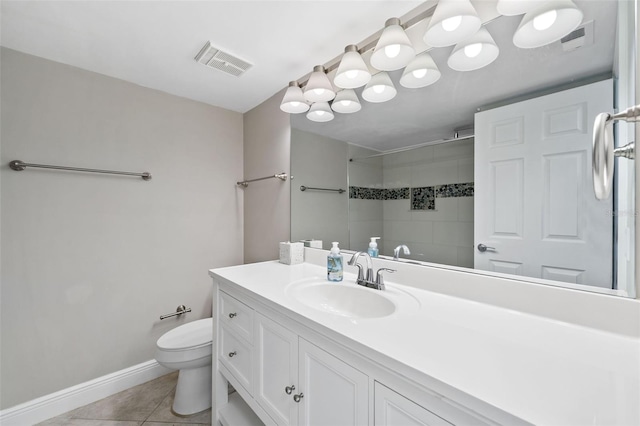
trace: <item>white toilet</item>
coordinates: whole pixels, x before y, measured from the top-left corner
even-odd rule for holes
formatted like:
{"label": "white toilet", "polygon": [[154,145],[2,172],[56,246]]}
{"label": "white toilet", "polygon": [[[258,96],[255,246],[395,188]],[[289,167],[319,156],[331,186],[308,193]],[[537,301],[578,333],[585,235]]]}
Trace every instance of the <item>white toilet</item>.
{"label": "white toilet", "polygon": [[212,388],[212,345],[213,327],[212,318],[207,318],[185,324],[169,331],[158,339],[155,359],[162,365],[168,368],[179,370],[179,376],[172,409],[177,415],[191,415],[207,409],[211,407]]}

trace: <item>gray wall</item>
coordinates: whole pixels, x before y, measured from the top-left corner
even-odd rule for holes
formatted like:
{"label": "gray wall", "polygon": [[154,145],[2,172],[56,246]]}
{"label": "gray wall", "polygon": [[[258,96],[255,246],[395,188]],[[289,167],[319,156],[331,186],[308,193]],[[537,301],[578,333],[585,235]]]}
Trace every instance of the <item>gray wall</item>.
{"label": "gray wall", "polygon": [[[285,182],[277,179],[269,179],[249,184],[247,188],[237,190],[244,193],[244,262],[249,263],[277,259],[279,255],[279,242],[290,240],[290,179]],[[281,111],[279,107],[284,91],[276,94],[244,115],[244,179],[253,179],[290,171],[290,137],[291,129],[288,114]]]}
{"label": "gray wall", "polygon": [[[2,48],[1,57],[1,130],[2,146],[1,173],[1,338],[1,409],[152,359],[157,338],[173,326],[211,315],[209,268],[242,263],[243,198],[234,182],[242,176],[242,115]],[[70,165],[83,167],[152,172],[153,180],[146,182],[139,178],[41,170],[11,171],[6,164],[15,158],[28,162]],[[170,312],[183,303],[194,310],[184,318],[159,321],[159,315]]]}
{"label": "gray wall", "polygon": [[[291,172],[293,176],[291,198],[291,241],[312,238],[322,240],[324,249],[330,249],[332,240],[340,242],[340,248],[349,249],[349,231],[348,227],[349,207],[349,198],[347,178],[347,146],[345,142],[292,128],[291,137]],[[300,185],[311,187],[335,189],[343,188],[346,192],[341,194],[334,192],[309,190],[301,191]]]}

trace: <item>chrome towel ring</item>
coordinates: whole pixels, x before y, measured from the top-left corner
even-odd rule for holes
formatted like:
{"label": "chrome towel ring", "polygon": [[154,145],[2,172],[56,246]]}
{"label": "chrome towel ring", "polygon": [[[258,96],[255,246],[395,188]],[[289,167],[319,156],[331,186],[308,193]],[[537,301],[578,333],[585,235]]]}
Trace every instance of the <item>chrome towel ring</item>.
{"label": "chrome towel ring", "polygon": [[598,200],[604,200],[608,198],[610,194],[612,186],[614,170],[614,157],[623,157],[629,159],[635,159],[635,143],[632,142],[620,148],[614,149],[613,127],[609,124],[617,120],[622,120],[628,122],[640,122],[640,105],[637,105],[617,114],[601,113],[597,115],[594,123],[593,138],[593,182],[595,195]]}

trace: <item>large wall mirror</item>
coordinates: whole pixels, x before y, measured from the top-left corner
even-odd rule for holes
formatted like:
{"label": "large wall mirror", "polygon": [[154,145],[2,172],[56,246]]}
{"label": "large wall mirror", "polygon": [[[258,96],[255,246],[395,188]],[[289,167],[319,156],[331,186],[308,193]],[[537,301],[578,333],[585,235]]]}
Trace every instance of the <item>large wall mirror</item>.
{"label": "large wall mirror", "polygon": [[[370,237],[379,237],[380,255],[393,258],[396,247],[406,245],[410,254],[399,249],[400,261],[443,265],[476,273],[495,274],[541,283],[634,297],[635,190],[634,160],[616,159],[613,192],[606,200],[596,200],[592,182],[592,133],[596,114],[621,110],[636,104],[633,82],[636,73],[634,1],[579,1],[574,2],[585,14],[581,26],[564,40],[534,49],[519,49],[511,42],[521,16],[497,16],[484,23],[500,50],[498,58],[487,67],[467,72],[454,71],[446,64],[452,47],[430,50],[442,77],[431,86],[409,90],[398,83],[403,70],[389,72],[398,96],[384,103],[370,103],[361,99],[362,89],[356,89],[363,108],[355,114],[336,114],[332,121],[321,123],[310,121],[302,114],[292,114],[291,240],[320,239],[328,250],[331,241],[339,241],[343,250],[366,251]],[[633,124],[619,122],[614,126],[616,146],[625,145],[634,138]],[[412,40],[425,28],[409,28],[407,32]]]}

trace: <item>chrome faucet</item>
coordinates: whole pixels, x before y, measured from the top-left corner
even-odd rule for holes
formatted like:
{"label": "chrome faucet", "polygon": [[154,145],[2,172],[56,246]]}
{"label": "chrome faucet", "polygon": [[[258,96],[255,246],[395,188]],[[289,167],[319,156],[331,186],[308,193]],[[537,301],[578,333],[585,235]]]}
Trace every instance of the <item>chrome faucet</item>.
{"label": "chrome faucet", "polygon": [[411,254],[409,249],[406,245],[402,244],[400,245],[398,245],[394,250],[394,255],[393,259],[395,260],[399,260],[400,250],[402,249],[404,254],[406,255],[410,255]]}
{"label": "chrome faucet", "polygon": [[[348,263],[349,265],[358,267],[358,273],[357,284],[362,285],[366,285],[366,282],[371,282],[373,279],[373,268],[371,256],[366,252],[359,251],[354,253]],[[364,254],[366,261],[367,269],[366,274],[366,278],[363,272],[363,266],[357,262],[358,258]]]}
{"label": "chrome faucet", "polygon": [[[396,270],[385,268],[381,268],[376,272],[375,282],[373,276],[374,276],[371,256],[365,252],[356,252],[351,258],[348,263],[349,265],[358,267],[358,276],[356,282],[359,286],[360,285],[378,290],[385,290],[384,279],[382,273],[386,271],[391,273],[396,272]],[[363,270],[363,266],[357,262],[360,256],[365,256],[367,266],[366,277]]]}

